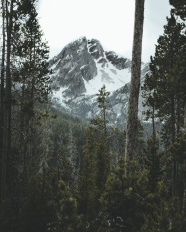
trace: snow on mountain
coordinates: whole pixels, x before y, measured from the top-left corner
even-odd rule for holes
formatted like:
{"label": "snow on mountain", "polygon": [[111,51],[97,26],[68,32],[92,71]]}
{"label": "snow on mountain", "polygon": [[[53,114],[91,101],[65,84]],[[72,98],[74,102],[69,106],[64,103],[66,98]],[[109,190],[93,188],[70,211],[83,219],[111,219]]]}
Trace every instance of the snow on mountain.
{"label": "snow on mountain", "polygon": [[88,95],[92,95],[97,94],[99,89],[104,85],[106,86],[107,91],[112,92],[120,88],[130,81],[131,74],[129,69],[127,69],[117,70],[109,61],[105,67],[102,67],[102,64],[98,62],[100,61],[94,60],[96,64],[97,72],[97,76],[92,79],[88,81],[87,82],[84,78],[84,82],[87,96]]}
{"label": "snow on mountain", "polygon": [[[109,102],[112,107],[109,111],[109,116],[112,122],[122,124],[126,121],[127,108],[129,88],[129,84],[131,76],[131,61],[128,59],[123,57],[119,57],[115,52],[111,51],[108,52],[104,50],[101,44],[98,40],[94,39],[88,40],[85,36],[78,39],[65,46],[61,52],[48,63],[51,71],[52,89],[52,96],[53,100],[63,107],[66,111],[83,119],[94,117],[98,113],[98,109],[96,101],[96,95],[99,89],[104,85],[106,86],[106,90],[110,92]],[[142,67],[142,78],[148,70],[148,64],[144,64]]]}

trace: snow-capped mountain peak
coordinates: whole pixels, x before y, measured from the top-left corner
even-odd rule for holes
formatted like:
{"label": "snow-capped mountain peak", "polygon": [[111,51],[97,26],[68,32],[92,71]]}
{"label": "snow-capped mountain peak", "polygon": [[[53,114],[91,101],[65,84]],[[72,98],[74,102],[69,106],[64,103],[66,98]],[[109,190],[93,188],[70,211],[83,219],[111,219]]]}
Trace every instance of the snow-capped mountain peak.
{"label": "snow-capped mountain peak", "polygon": [[[126,113],[127,107],[129,84],[131,76],[131,61],[126,58],[118,56],[115,52],[111,51],[108,52],[104,50],[100,42],[95,39],[87,39],[86,37],[82,37],[65,46],[60,53],[49,62],[49,66],[51,71],[52,87],[53,93],[52,97],[63,107],[69,112],[83,118],[91,117],[95,115],[97,110],[94,108],[97,106],[96,99],[96,95],[101,88],[105,85],[107,91],[111,92],[110,99],[113,103],[112,114],[114,119],[121,117],[126,117]],[[144,65],[142,73],[144,74],[148,68]],[[124,113],[118,112],[122,110]]]}
{"label": "snow-capped mountain peak", "polygon": [[67,45],[61,52],[57,57],[53,58],[50,62],[50,68],[53,72],[52,76],[58,86],[67,88],[62,92],[68,97],[73,97],[75,93],[75,95],[81,95],[82,93],[88,95],[96,94],[101,87],[105,84],[108,91],[114,91],[120,88],[130,81],[130,62],[128,59],[119,57],[119,58],[112,52],[105,52],[102,46],[98,40],[93,39],[88,41],[86,37],[82,37],[77,40]]}

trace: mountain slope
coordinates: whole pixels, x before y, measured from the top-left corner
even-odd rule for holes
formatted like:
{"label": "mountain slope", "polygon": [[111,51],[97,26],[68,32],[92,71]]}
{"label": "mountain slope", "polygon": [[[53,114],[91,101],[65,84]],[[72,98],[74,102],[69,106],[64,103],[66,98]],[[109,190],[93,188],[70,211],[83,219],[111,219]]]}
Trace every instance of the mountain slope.
{"label": "mountain slope", "polygon": [[[88,40],[86,37],[82,37],[77,40],[69,44],[55,57],[50,61],[50,65],[52,85],[52,96],[53,100],[66,110],[66,111],[83,119],[94,117],[97,115],[99,110],[96,101],[96,95],[101,87],[105,84],[107,91],[110,91],[109,101],[111,106],[109,112],[110,121],[114,124],[123,125],[126,120],[129,86],[131,74],[130,70],[131,66],[131,61],[126,58],[120,57],[115,53],[111,51],[105,51],[99,41],[95,39]],[[148,64],[142,65],[142,78],[148,71]]]}

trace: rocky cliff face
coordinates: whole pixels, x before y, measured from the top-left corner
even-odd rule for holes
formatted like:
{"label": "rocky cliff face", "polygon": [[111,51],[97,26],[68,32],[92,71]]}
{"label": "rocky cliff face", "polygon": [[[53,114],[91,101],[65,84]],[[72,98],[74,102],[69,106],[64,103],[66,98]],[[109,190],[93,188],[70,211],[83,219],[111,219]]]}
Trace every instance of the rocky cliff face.
{"label": "rocky cliff face", "polygon": [[55,86],[54,86],[56,90],[60,88],[61,87],[65,87],[67,88],[63,91],[63,95],[67,97],[74,97],[75,94],[77,96],[87,91],[86,90],[85,87],[84,80],[88,81],[94,78],[97,74],[96,64],[92,58],[91,54],[88,51],[87,43],[87,39],[84,37],[68,45],[61,51],[57,57],[54,57],[54,59],[50,61],[51,69],[54,74],[52,75],[55,83]]}
{"label": "rocky cliff face", "polygon": [[[109,110],[109,117],[113,124],[123,125],[126,120],[128,98],[130,77],[131,75],[130,71],[131,65],[131,61],[128,59],[123,57],[119,57],[114,51],[105,52],[99,41],[95,39],[88,40],[85,36],[65,46],[59,54],[50,61],[50,66],[53,92],[52,96],[53,100],[70,113],[84,119],[94,117],[99,111],[96,100],[96,95],[101,87],[105,85],[110,94],[109,101],[111,106]],[[142,68],[142,75],[143,77],[148,70],[148,65],[144,65]]]}

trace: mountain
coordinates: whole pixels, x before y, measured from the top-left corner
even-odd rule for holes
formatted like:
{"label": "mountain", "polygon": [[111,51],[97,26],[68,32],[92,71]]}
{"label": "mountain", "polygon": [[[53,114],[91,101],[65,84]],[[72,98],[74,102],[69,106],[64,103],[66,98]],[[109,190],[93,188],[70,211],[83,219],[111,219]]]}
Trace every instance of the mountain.
{"label": "mountain", "polygon": [[[90,40],[85,37],[82,37],[66,45],[59,54],[49,61],[49,67],[51,71],[52,89],[52,98],[55,103],[69,113],[82,119],[86,119],[94,117],[98,114],[99,110],[96,102],[98,90],[104,85],[106,86],[106,90],[110,92],[108,100],[110,104],[109,113],[109,119],[111,123],[123,127],[126,121],[128,98],[130,84],[131,70],[131,60],[117,55],[114,51],[105,51],[99,41],[95,39]],[[142,69],[142,79],[148,71],[148,64],[143,64]],[[140,99],[140,109],[142,106],[140,97]]]}

